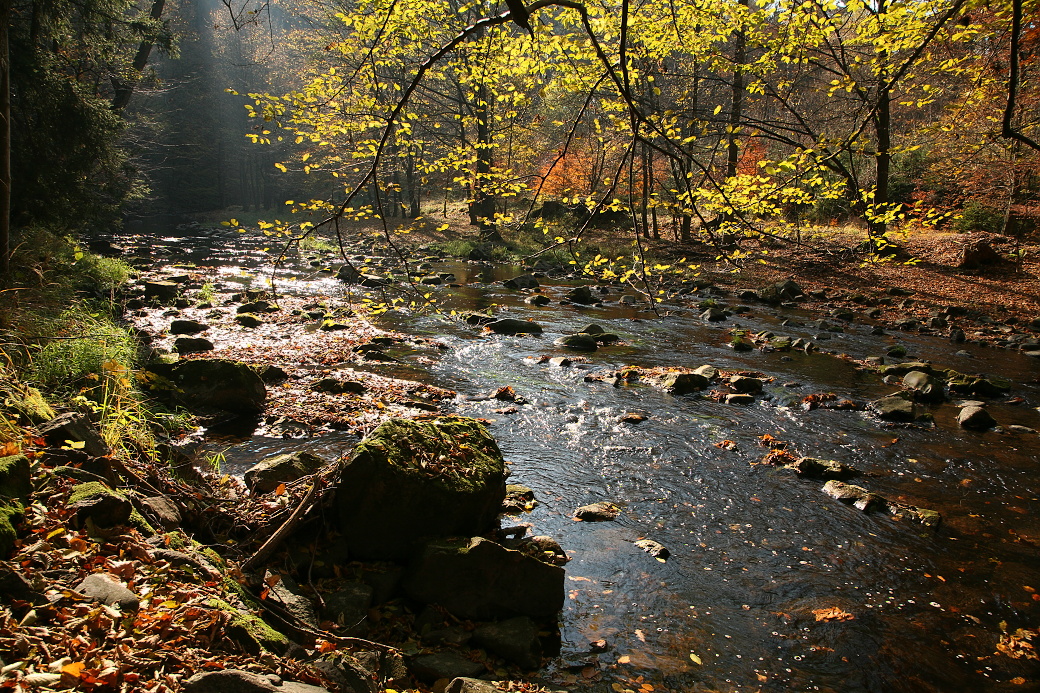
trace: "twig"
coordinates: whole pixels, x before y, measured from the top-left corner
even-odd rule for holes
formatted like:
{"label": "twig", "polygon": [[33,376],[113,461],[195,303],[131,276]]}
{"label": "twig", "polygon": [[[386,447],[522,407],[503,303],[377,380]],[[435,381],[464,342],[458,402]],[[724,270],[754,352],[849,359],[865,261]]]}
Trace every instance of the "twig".
{"label": "twig", "polygon": [[274,534],[264,542],[260,548],[241,565],[241,571],[250,572],[266,560],[275,549],[279,547],[285,539],[303,518],[309,508],[311,500],[320,484],[320,478],[316,477],[304,497],[290,516]]}

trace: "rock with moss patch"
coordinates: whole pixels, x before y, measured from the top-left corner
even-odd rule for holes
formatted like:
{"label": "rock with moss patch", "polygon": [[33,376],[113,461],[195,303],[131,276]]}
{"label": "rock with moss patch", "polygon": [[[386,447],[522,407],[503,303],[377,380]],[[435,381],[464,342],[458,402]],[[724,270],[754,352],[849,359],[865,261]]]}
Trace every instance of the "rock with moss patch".
{"label": "rock with moss patch", "polygon": [[504,318],[487,323],[486,326],[491,332],[498,334],[509,335],[532,334],[539,335],[543,333],[543,328],[538,324],[531,321],[527,321],[510,318]]}
{"label": "rock with moss patch", "polygon": [[944,382],[932,374],[919,371],[910,371],[903,377],[902,386],[914,393],[915,398],[925,402],[936,403],[945,401]]}
{"label": "rock with moss patch", "polygon": [[832,480],[830,479],[844,480],[859,475],[858,470],[838,461],[821,459],[809,457],[803,457],[784,467],[794,471],[800,476],[815,479]]}
{"label": "rock with moss patch", "polygon": [[241,313],[236,315],[234,319],[237,324],[247,328],[257,328],[265,323],[257,316],[251,313]]}
{"label": "rock with moss patch", "polygon": [[38,430],[40,434],[51,447],[68,447],[81,450],[92,457],[104,457],[112,452],[103,439],[97,427],[84,415],[76,412],[71,412],[61,415],[40,426]]}
{"label": "rock with moss patch", "polygon": [[554,341],[555,345],[578,351],[592,352],[598,350],[598,343],[594,336],[585,334],[573,334],[562,336]]}
{"label": "rock with moss patch", "polygon": [[189,408],[206,407],[241,413],[255,413],[261,410],[266,399],[266,388],[260,376],[246,364],[222,359],[194,359],[170,364],[153,363],[146,366],[146,381],[151,390]]}
{"label": "rock with moss patch", "polygon": [[24,508],[19,501],[4,498],[0,498],[0,560],[6,559],[13,549],[17,538],[16,527],[23,517]]}
{"label": "rock with moss patch", "polygon": [[25,455],[13,455],[0,458],[0,497],[11,499],[27,500],[32,489],[31,476],[31,468],[29,460]]}
{"label": "rock with moss patch", "polygon": [[237,643],[247,652],[255,655],[267,650],[276,654],[283,654],[289,650],[290,642],[286,636],[273,629],[257,616],[242,611],[224,601],[214,598],[206,603],[212,608],[221,610],[231,616],[225,628],[225,634],[232,640]]}
{"label": "rock with moss patch", "polygon": [[128,525],[137,529],[146,536],[151,536],[156,533],[154,529],[124,493],[110,488],[103,483],[94,481],[74,485],[72,489],[68,501],[69,506],[76,510],[76,521],[81,527],[90,521],[98,527],[113,527],[119,525]]}
{"label": "rock with moss patch", "polygon": [[174,351],[180,354],[195,353],[200,353],[214,350],[215,346],[211,341],[205,338],[183,337],[175,339],[174,346]]}
{"label": "rock with moss patch", "polygon": [[406,595],[422,603],[441,605],[458,618],[480,620],[526,616],[538,620],[554,619],[563,607],[565,569],[542,562],[519,551],[511,550],[481,537],[468,539],[447,539],[430,542],[414,563],[404,584]]}
{"label": "rock with moss patch", "polygon": [[290,482],[318,470],[328,464],[327,460],[306,451],[295,451],[295,452],[277,455],[266,458],[245,472],[243,479],[247,487],[254,493],[268,493],[277,489],[280,484]]}
{"label": "rock with moss patch", "polygon": [[405,560],[419,547],[424,539],[457,535],[472,536],[486,531],[496,519],[505,495],[505,463],[497,444],[483,423],[471,418],[447,416],[424,420],[392,419],[382,424],[357,446],[341,471],[336,501],[340,529],[352,557],[363,560]]}
{"label": "rock with moss patch", "polygon": [[701,374],[693,372],[694,373],[667,373],[659,378],[650,379],[650,383],[673,395],[682,395],[703,390],[708,387],[709,382],[708,378]]}
{"label": "rock with moss patch", "polygon": [[885,421],[900,422],[913,422],[918,416],[917,408],[913,402],[905,397],[897,395],[892,395],[870,402],[868,406],[878,418]]}
{"label": "rock with moss patch", "polygon": [[57,415],[38,389],[11,381],[0,383],[0,401],[5,409],[13,412],[33,424],[39,424],[54,419]]}

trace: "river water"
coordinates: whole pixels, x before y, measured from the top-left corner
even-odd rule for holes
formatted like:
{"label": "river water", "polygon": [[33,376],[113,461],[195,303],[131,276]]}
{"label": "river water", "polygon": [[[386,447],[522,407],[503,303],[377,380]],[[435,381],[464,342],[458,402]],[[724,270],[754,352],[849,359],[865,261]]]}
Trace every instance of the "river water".
{"label": "river water", "polygon": [[[431,366],[428,352],[391,351],[400,363],[387,367],[459,392],[454,408],[462,414],[486,418],[512,470],[511,481],[532,487],[540,505],[515,521],[556,538],[570,555],[560,654],[547,673],[576,690],[755,691],[1038,691],[1036,660],[997,654],[1001,634],[1040,627],[1039,436],[960,430],[953,403],[934,406],[935,427],[891,426],[860,411],[805,410],[799,402],[810,393],[831,393],[863,404],[898,389],[842,358],[882,354],[895,343],[906,345],[913,360],[1010,378],[1017,405],[996,397],[988,407],[998,422],[1040,428],[1039,361],[1007,350],[968,345],[960,356],[947,340],[908,333],[870,334],[872,324],[854,323],[817,345],[826,353],[733,351],[725,346],[735,326],[797,337],[818,337],[811,327],[781,326],[784,319],[804,323],[819,316],[754,303],[749,314],[713,324],[699,319],[697,302],[711,296],[710,291],[660,305],[661,314],[619,303],[620,289],[610,289],[601,307],[560,306],[557,301],[571,286],[541,280],[552,304],[539,309],[497,282],[520,273],[521,268],[435,262],[433,271],[454,272],[461,287],[432,288],[446,310],[469,311],[493,306],[497,315],[536,320],[546,330],[541,337],[493,336],[442,315],[391,314],[378,323],[387,330],[435,337],[449,347]],[[821,492],[822,484],[758,462],[767,453],[759,438],[767,434],[787,442],[793,454],[839,460],[867,474],[854,482],[888,498],[939,511],[944,521],[937,529],[844,505]],[[627,366],[702,366],[762,372],[773,379],[751,406],[726,405],[699,395],[672,396],[652,387],[584,382],[588,373]],[[258,268],[271,258],[252,241],[234,245],[219,236],[210,243],[173,236],[150,241],[152,261],[185,261],[217,271],[224,286],[263,285]],[[564,354],[552,341],[592,323],[621,336],[622,344],[601,349],[562,369],[541,359]],[[277,274],[281,292],[333,294],[346,290],[310,265],[306,252]],[[263,455],[301,443],[256,437],[226,451],[230,470],[240,470]],[[616,522],[588,523],[571,520],[576,507],[605,499],[623,507]],[[509,404],[480,397],[508,385],[528,401],[513,413],[495,412]],[[672,555],[659,562],[632,543],[645,537],[665,545]],[[647,416],[641,424],[623,423],[619,417],[633,411]],[[344,435],[331,433],[327,444],[342,446]]]}

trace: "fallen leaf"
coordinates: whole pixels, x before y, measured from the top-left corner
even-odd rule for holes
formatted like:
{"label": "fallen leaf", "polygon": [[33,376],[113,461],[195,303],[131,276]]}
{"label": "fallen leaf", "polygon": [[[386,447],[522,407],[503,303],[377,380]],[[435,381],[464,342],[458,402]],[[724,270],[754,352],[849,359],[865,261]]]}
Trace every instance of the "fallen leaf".
{"label": "fallen leaf", "polygon": [[700,657],[695,653],[691,652],[689,655],[689,657],[694,663],[698,665],[702,665],[702,661]]}
{"label": "fallen leaf", "polygon": [[83,670],[86,666],[84,662],[73,662],[68,664],[67,664],[61,668],[61,672],[76,678],[79,678]]}
{"label": "fallen leaf", "polygon": [[824,621],[842,621],[853,620],[854,616],[835,606],[835,607],[816,609],[812,611],[817,622]]}
{"label": "fallen leaf", "polygon": [[630,663],[631,659],[629,655],[621,655],[620,657],[619,655],[617,662],[620,664],[626,664]]}

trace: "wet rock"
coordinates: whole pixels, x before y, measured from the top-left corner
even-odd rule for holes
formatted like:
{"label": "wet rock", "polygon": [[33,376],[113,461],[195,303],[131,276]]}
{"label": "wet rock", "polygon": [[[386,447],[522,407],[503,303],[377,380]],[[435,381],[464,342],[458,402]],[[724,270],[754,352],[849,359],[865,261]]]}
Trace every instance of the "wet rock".
{"label": "wet rock", "polygon": [[902,358],[906,356],[908,352],[905,346],[901,345],[894,345],[887,350],[886,355],[890,357],[897,358]]}
{"label": "wet rock", "polygon": [[661,544],[653,540],[647,539],[643,539],[633,542],[634,545],[649,554],[653,557],[663,561],[670,557],[670,551]]}
{"label": "wet rock", "polygon": [[554,357],[549,360],[549,364],[554,367],[561,368],[568,367],[572,365],[572,360],[566,357]]}
{"label": "wet rock", "polygon": [[508,280],[503,281],[502,284],[505,288],[514,289],[531,289],[539,287],[540,284],[536,278],[528,274],[529,275],[521,275]]}
{"label": "wet rock", "polygon": [[341,533],[352,558],[364,560],[406,560],[421,546],[423,538],[481,534],[495,521],[505,495],[505,463],[497,445],[484,424],[472,418],[447,416],[424,420],[392,419],[383,423],[356,447],[341,471],[335,504]]}
{"label": "wet rock", "polygon": [[844,483],[837,480],[831,480],[826,483],[822,489],[825,494],[845,503],[853,505],[859,509],[865,511],[884,505],[884,499],[870,492],[863,487]]}
{"label": "wet rock", "polygon": [[700,317],[704,320],[710,322],[715,322],[727,320],[728,316],[727,312],[717,307],[712,307],[703,312]]}
{"label": "wet rock", "polygon": [[547,305],[551,303],[551,299],[544,295],[540,294],[536,294],[526,298],[524,302],[531,305],[538,306],[543,306]]}
{"label": "wet rock", "polygon": [[195,359],[171,364],[154,363],[146,366],[145,371],[159,377],[148,378],[148,387],[153,393],[163,395],[190,409],[198,407],[209,407],[243,413],[255,413],[261,410],[266,399],[266,389],[258,374],[246,364],[222,359]]}
{"label": "wet rock", "polygon": [[596,324],[590,324],[579,330],[579,333],[590,335],[601,335],[605,333],[605,331],[600,325]]}
{"label": "wet rock", "polygon": [[110,606],[118,606],[125,611],[136,611],[140,605],[140,600],[138,596],[127,588],[125,584],[115,576],[107,573],[94,573],[89,575],[75,587],[76,591],[98,601]]}
{"label": "wet rock", "polygon": [[[75,412],[70,412],[61,415],[41,425],[38,429],[40,435],[49,446],[57,448],[68,446],[78,447],[91,457],[103,457],[110,454],[111,450],[105,442],[96,426],[85,415]],[[80,448],[79,443],[84,444]]]}
{"label": "wet rock", "polygon": [[366,274],[361,276],[360,286],[367,288],[379,288],[387,285],[387,280],[384,278],[377,275]]}
{"label": "wet rock", "polygon": [[760,394],[763,389],[763,382],[761,379],[747,376],[734,375],[729,379],[728,384],[731,390],[737,393],[744,394]]}
{"label": "wet rock", "polygon": [[859,471],[838,461],[807,457],[803,457],[784,467],[795,471],[798,475],[813,479],[832,480],[844,480],[858,475]]}
{"label": "wet rock", "polygon": [[753,404],[754,400],[754,395],[743,393],[727,394],[725,400],[725,404],[745,406]]}
{"label": "wet rock", "polygon": [[592,336],[599,345],[603,346],[613,344],[620,341],[620,338],[617,334],[604,332],[592,335]]}
{"label": "wet rock", "polygon": [[539,637],[539,625],[529,618],[521,616],[496,623],[489,623],[478,626],[473,633],[473,643],[525,669],[536,669],[541,665],[542,647]]}
{"label": "wet rock", "polygon": [[319,326],[319,329],[323,331],[336,331],[349,330],[351,325],[330,318],[325,318]]}
{"label": "wet rock", "polygon": [[644,414],[636,412],[628,412],[618,417],[619,423],[638,424],[647,420],[648,416]]}
{"label": "wet rock", "polygon": [[896,422],[912,422],[917,419],[917,408],[911,400],[899,395],[891,395],[869,403],[868,407],[880,420]]}
{"label": "wet rock", "polygon": [[941,522],[941,515],[936,511],[891,501],[887,501],[887,509],[889,513],[898,518],[903,519],[908,519],[912,521],[917,522],[931,528],[937,527]]}
{"label": "wet rock", "polygon": [[193,320],[173,320],[168,331],[172,335],[194,335],[209,329],[209,326],[200,322]]}
{"label": "wet rock", "polygon": [[257,368],[258,373],[265,384],[273,384],[283,382],[289,379],[289,374],[279,366],[269,364]]}
{"label": "wet rock", "polygon": [[911,371],[903,377],[902,384],[904,388],[913,392],[915,398],[925,402],[937,403],[945,400],[944,382],[931,374],[920,371]]}
{"label": "wet rock", "polygon": [[364,394],[368,389],[361,382],[346,380],[342,380],[330,377],[320,379],[311,386],[311,390],[332,394]]}
{"label": "wet rock", "polygon": [[237,314],[271,313],[279,311],[279,308],[277,305],[265,300],[260,300],[243,304],[236,309]]}
{"label": "wet rock", "polygon": [[506,486],[506,494],[502,504],[502,511],[508,513],[518,513],[532,510],[537,504],[533,490],[526,486],[518,484],[511,484]]}
{"label": "wet rock", "polygon": [[196,353],[201,353],[214,350],[215,346],[210,340],[203,338],[182,337],[175,340],[173,350],[179,354]]}
{"label": "wet rock", "polygon": [[742,335],[734,335],[728,343],[728,346],[736,352],[743,352],[752,351],[755,347],[753,342]]}
{"label": "wet rock", "polygon": [[522,540],[523,546],[519,549],[548,564],[561,566],[566,564],[570,559],[557,541],[549,536],[539,535],[530,538]]}
{"label": "wet rock", "polygon": [[585,334],[575,334],[563,336],[554,341],[555,346],[560,346],[578,351],[592,352],[598,350],[598,344],[596,340],[593,336]]}
{"label": "wet rock", "polygon": [[532,334],[539,335],[543,333],[543,328],[537,323],[530,321],[526,321],[510,318],[504,318],[487,323],[486,326],[489,330],[497,334],[509,335]]}
{"label": "wet rock", "polygon": [[607,521],[613,521],[618,515],[621,509],[616,505],[609,502],[598,502],[581,507],[576,510],[574,515],[575,519],[588,522]]}
{"label": "wet rock", "polygon": [[180,287],[177,283],[169,281],[147,281],[143,284],[145,300],[153,299],[163,304],[171,303],[176,300],[180,292]]}
{"label": "wet rock", "polygon": [[480,620],[526,616],[536,619],[555,619],[564,602],[564,568],[547,564],[519,551],[511,550],[481,537],[469,539],[446,539],[430,542],[414,563],[404,585],[406,595],[422,603],[441,605],[458,618]]}
{"label": "wet rock", "polygon": [[997,425],[994,419],[987,410],[979,406],[965,406],[959,413],[957,419],[959,426],[963,428],[975,430],[987,430]]}
{"label": "wet rock", "polygon": [[464,319],[467,324],[483,326],[495,322],[496,319],[492,316],[478,313],[472,313],[467,315],[466,315]]}
{"label": "wet rock", "polygon": [[234,321],[241,326],[248,328],[255,328],[264,324],[263,320],[251,313],[240,313],[235,316]]}
{"label": "wet rock", "polygon": [[718,377],[719,374],[717,369],[710,365],[706,364],[700,366],[693,371],[693,373],[701,376],[710,381]]}
{"label": "wet rock", "polygon": [[672,395],[682,395],[703,390],[708,387],[709,383],[708,378],[701,374],[693,372],[691,373],[669,373],[665,374],[659,378],[654,378],[649,382]]}
{"label": "wet rock", "polygon": [[246,471],[243,478],[245,484],[254,493],[268,493],[277,489],[280,484],[290,482],[314,472],[327,465],[328,461],[311,453],[304,451],[297,451],[266,458]]}
{"label": "wet rock", "polygon": [[429,683],[443,679],[469,678],[479,676],[485,672],[484,665],[465,658],[451,651],[418,656],[409,662],[408,668],[412,675],[418,679]]}
{"label": "wet rock", "polygon": [[590,305],[598,302],[599,298],[595,296],[590,288],[586,286],[580,286],[572,289],[565,293],[564,299],[572,303],[584,305]]}
{"label": "wet rock", "polygon": [[793,301],[804,293],[800,286],[790,279],[785,281],[772,284],[760,288],[757,292],[758,299],[771,304],[779,304],[785,302]]}

